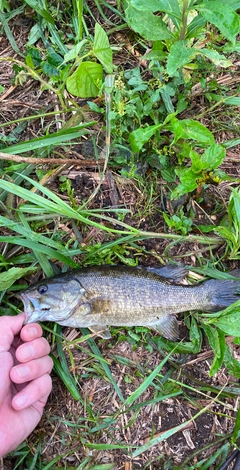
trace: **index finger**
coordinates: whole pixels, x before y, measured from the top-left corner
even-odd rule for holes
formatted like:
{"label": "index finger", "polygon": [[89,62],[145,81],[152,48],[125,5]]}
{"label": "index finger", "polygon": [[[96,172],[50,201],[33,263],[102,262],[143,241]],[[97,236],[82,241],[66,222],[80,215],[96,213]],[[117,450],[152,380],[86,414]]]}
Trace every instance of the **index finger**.
{"label": "index finger", "polygon": [[19,333],[22,327],[23,323],[25,319],[25,315],[26,314],[22,313],[16,316],[6,316],[0,317],[0,353],[3,352],[8,351],[13,343],[14,337],[16,335]]}

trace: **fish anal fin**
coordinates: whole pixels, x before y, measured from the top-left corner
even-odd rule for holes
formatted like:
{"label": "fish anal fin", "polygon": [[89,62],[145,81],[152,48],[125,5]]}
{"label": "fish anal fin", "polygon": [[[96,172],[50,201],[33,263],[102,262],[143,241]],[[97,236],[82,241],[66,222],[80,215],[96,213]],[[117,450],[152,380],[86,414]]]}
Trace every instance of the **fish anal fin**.
{"label": "fish anal fin", "polygon": [[108,328],[104,325],[93,325],[88,327],[92,332],[104,339],[109,339],[111,338],[111,334]]}
{"label": "fish anal fin", "polygon": [[157,319],[156,323],[151,325],[148,325],[149,327],[155,330],[167,339],[174,341],[177,341],[179,338],[179,328],[177,320],[175,316],[173,315],[166,315],[161,318]]}

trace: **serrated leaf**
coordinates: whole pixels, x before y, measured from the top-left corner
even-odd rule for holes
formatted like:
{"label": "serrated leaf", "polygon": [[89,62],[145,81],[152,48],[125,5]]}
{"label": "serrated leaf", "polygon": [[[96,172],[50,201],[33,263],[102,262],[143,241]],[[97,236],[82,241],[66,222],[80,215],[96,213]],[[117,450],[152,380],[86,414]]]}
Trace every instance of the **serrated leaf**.
{"label": "serrated leaf", "polygon": [[94,43],[93,46],[93,50],[96,56],[103,66],[106,72],[111,74],[113,71],[112,54],[112,50],[110,46],[108,37],[106,33],[102,27],[97,23],[95,25]]}
{"label": "serrated leaf", "polygon": [[193,59],[196,54],[195,50],[190,48],[191,49],[187,49],[185,45],[185,41],[180,40],[174,43],[171,48],[168,56],[167,63],[167,72],[170,77],[177,76],[178,76],[178,70],[182,68],[183,66],[187,64]]}
{"label": "serrated leaf", "polygon": [[239,32],[239,18],[237,13],[227,4],[217,1],[209,1],[195,6],[195,8],[204,16],[207,21],[215,25],[220,31],[224,37],[225,37],[233,43],[235,43],[236,37]]}
{"label": "serrated leaf", "polygon": [[133,7],[129,1],[127,8],[125,10],[127,23],[131,28],[142,36],[146,39],[156,41],[154,40],[158,40],[173,39],[174,36],[162,19],[154,14],[148,10],[139,10]]}
{"label": "serrated leaf", "polygon": [[208,169],[208,164],[206,161],[205,165],[202,160],[198,154],[192,150],[191,150],[189,154],[189,158],[191,159],[192,163],[191,170],[196,174],[200,173],[201,171],[206,169],[207,167]]}
{"label": "serrated leaf", "polygon": [[202,144],[207,145],[211,145],[215,143],[213,134],[202,124],[199,122],[191,119],[187,119],[179,120],[175,117],[171,118],[171,124],[166,127],[173,132],[175,137],[174,142],[180,139],[178,138],[189,139],[194,140]]}
{"label": "serrated leaf", "polygon": [[181,125],[183,129],[182,138],[188,139],[195,140],[201,143],[202,144],[210,145],[214,143],[214,137],[212,133],[205,126],[199,122],[191,119],[185,119],[180,121]]}
{"label": "serrated leaf", "polygon": [[82,62],[75,72],[67,79],[66,84],[67,89],[72,95],[84,98],[96,97],[98,95],[103,75],[102,65],[94,62],[86,61],[87,62]]}
{"label": "serrated leaf", "polygon": [[133,151],[135,152],[139,152],[142,148],[145,143],[149,141],[149,140],[154,134],[162,125],[163,124],[157,124],[159,125],[155,125],[144,128],[140,128],[130,133],[129,138],[129,142]]}
{"label": "serrated leaf", "polygon": [[210,170],[218,168],[219,166],[223,161],[225,157],[226,153],[226,149],[220,145],[218,144],[213,144],[205,150],[206,151],[202,154],[201,159],[204,165],[204,168],[208,168]]}
{"label": "serrated leaf", "polygon": [[8,289],[13,285],[15,281],[28,274],[36,270],[37,269],[32,267],[24,268],[20,268],[12,267],[14,268],[10,268],[7,272],[4,272],[0,273],[0,291],[3,291]]}
{"label": "serrated leaf", "polygon": [[185,189],[185,192],[192,192],[197,186],[196,179],[196,175],[192,170],[191,168],[176,168],[175,171],[181,182],[181,186]]}

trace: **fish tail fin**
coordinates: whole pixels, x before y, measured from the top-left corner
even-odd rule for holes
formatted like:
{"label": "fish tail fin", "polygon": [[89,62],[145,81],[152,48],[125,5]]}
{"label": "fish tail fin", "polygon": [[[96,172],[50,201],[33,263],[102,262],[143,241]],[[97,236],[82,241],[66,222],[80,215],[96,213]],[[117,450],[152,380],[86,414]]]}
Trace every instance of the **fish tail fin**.
{"label": "fish tail fin", "polygon": [[208,311],[216,312],[222,310],[226,308],[236,301],[240,300],[240,281],[228,280],[216,280],[212,279],[203,284],[207,291],[207,299],[209,303]]}

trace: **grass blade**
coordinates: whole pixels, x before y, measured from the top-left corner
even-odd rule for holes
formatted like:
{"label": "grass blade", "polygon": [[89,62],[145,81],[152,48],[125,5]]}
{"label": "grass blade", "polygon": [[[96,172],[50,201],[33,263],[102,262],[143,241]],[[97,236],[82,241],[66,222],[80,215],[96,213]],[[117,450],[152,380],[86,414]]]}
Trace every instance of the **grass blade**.
{"label": "grass blade", "polygon": [[[77,263],[76,263],[70,258],[64,255],[53,249],[43,245],[36,242],[32,242],[31,240],[26,240],[22,238],[18,238],[15,236],[0,236],[0,242],[6,243],[10,243],[14,245],[19,245],[23,247],[26,247],[34,251],[38,251],[39,253],[43,253],[49,256],[49,258],[53,259],[57,259],[62,262],[73,268],[75,268],[79,267]],[[82,250],[74,250],[74,254],[80,254]],[[71,252],[68,253],[71,255]]]}
{"label": "grass blade", "polygon": [[81,137],[84,134],[88,133],[88,129],[84,128],[94,125],[95,121],[83,124],[76,127],[65,130],[60,131],[49,135],[27,141],[25,142],[1,149],[2,154],[3,153],[16,155],[14,154],[20,154],[25,152],[47,147],[53,145],[57,145],[61,144],[66,141]]}
{"label": "grass blade", "polygon": [[[101,364],[109,380],[116,392],[121,401],[124,402],[124,398],[109,368],[100,351],[93,338],[89,338],[87,341],[91,349]],[[85,336],[89,334],[88,330],[84,328],[81,328],[81,333]]]}

